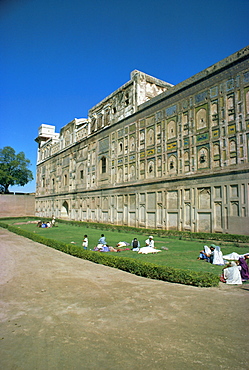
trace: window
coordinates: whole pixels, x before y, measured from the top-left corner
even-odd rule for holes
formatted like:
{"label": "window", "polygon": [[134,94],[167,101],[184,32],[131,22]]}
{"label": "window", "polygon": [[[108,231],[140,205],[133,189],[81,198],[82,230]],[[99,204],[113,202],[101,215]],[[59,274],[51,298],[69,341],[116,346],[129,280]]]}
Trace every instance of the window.
{"label": "window", "polygon": [[170,173],[175,173],[177,169],[177,165],[176,158],[174,155],[171,155],[169,159],[168,165],[168,169]]}
{"label": "window", "polygon": [[101,160],[101,173],[106,173],[107,168],[106,167],[106,157],[102,157]]}
{"label": "window", "polygon": [[134,151],[135,149],[135,141],[134,137],[131,137],[130,142],[130,151]]}
{"label": "window", "polygon": [[200,156],[200,163],[204,163],[206,161],[205,156],[206,155],[202,154]]}

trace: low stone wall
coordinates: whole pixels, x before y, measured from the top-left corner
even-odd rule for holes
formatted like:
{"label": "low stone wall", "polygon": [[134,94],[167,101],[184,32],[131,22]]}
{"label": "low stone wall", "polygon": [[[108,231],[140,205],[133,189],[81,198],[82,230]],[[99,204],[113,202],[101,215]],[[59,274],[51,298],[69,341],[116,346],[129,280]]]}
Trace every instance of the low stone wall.
{"label": "low stone wall", "polygon": [[16,194],[9,193],[11,194],[0,194],[0,217],[7,217],[30,216],[34,216],[35,214],[35,195],[34,193],[30,194],[22,194],[14,193]]}

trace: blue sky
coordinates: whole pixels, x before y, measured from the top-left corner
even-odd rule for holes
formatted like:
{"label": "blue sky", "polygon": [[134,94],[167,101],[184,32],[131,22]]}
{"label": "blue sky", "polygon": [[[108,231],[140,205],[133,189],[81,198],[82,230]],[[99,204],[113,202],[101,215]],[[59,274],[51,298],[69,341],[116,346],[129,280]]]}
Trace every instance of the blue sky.
{"label": "blue sky", "polygon": [[[187,1],[177,0],[122,0],[0,0],[0,82],[0,148],[7,146],[13,147],[17,153],[23,151],[32,164],[31,168],[35,178],[37,146],[34,140],[38,133],[38,127],[43,123],[55,125],[57,132],[72,119],[86,117],[89,109],[130,79],[130,71],[137,69],[175,85],[248,45],[249,37],[249,0],[191,0]],[[11,191],[35,192],[35,180],[23,187],[11,187]]]}

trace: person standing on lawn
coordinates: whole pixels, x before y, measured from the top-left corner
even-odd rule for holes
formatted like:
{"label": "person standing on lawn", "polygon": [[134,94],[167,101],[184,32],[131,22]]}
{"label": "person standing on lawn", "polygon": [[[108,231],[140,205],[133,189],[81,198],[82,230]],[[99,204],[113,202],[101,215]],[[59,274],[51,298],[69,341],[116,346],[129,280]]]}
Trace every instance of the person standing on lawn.
{"label": "person standing on lawn", "polygon": [[83,240],[82,245],[85,250],[87,250],[88,246],[88,239],[87,235],[84,235],[84,239]]}

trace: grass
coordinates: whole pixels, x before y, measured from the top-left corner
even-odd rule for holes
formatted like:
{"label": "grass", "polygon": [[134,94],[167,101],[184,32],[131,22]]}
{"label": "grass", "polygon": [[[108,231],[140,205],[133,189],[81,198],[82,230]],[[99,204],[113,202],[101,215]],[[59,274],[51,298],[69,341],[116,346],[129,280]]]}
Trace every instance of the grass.
{"label": "grass", "polygon": [[[132,251],[123,251],[120,253],[106,253],[107,256],[111,255],[134,258],[135,259],[175,268],[186,269],[198,272],[210,272],[220,276],[222,270],[222,266],[213,265],[206,262],[197,260],[200,251],[205,244],[209,245],[213,243],[221,246],[223,254],[227,254],[235,251],[240,254],[249,252],[249,247],[238,246],[233,243],[224,242],[220,243],[217,241],[179,240],[179,238],[155,237],[155,248],[160,249],[167,246],[167,251],[163,250],[159,253],[155,254],[142,255]],[[34,232],[45,237],[63,242],[69,244],[73,241],[77,246],[81,246],[84,234],[88,234],[89,244],[88,249],[93,249],[102,233],[100,230],[84,226],[74,226],[69,224],[57,223],[58,226],[53,228],[38,228],[35,224],[22,224],[32,219],[31,218],[21,219],[1,220],[21,228],[30,232]],[[141,247],[146,245],[144,242],[148,235],[135,235],[131,233],[106,230],[104,232],[108,244],[115,247],[118,242],[123,241],[130,243],[133,238],[137,237],[140,242]],[[21,224],[15,225],[20,222]]]}

